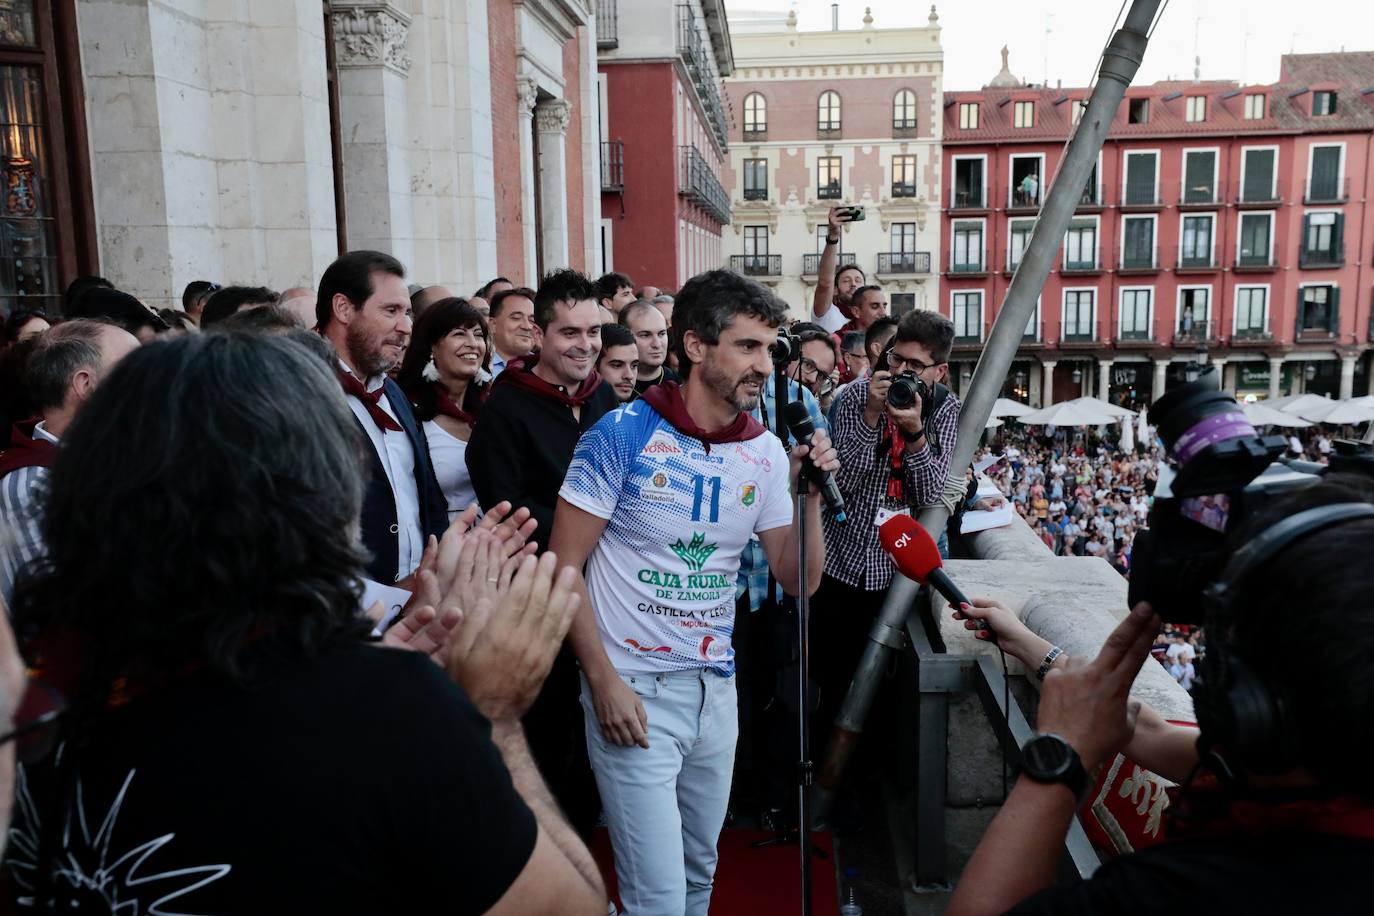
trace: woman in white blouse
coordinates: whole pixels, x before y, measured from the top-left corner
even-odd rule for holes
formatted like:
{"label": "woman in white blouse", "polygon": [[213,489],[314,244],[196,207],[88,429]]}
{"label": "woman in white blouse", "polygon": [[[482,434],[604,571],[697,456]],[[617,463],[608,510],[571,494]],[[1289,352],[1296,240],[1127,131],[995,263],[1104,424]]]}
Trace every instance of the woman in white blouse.
{"label": "woman in white blouse", "polygon": [[416,324],[397,380],[413,403],[417,418],[422,421],[436,478],[446,497],[450,521],[476,500],[465,458],[467,444],[491,380],[487,324],[483,316],[464,299],[453,297],[430,304]]}

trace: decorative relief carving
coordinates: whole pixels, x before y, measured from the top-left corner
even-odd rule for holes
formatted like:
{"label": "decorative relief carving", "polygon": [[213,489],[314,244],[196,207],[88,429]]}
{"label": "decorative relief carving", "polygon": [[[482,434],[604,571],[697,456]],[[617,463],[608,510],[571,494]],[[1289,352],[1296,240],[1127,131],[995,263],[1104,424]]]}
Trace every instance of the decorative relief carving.
{"label": "decorative relief carving", "polygon": [[519,77],[517,81],[517,95],[521,114],[526,117],[531,117],[535,109],[537,102],[538,85],[535,79],[530,77]]}
{"label": "decorative relief carving", "polygon": [[564,99],[555,99],[539,104],[534,110],[537,130],[541,133],[564,133],[571,119],[572,105]]}
{"label": "decorative relief carving", "polygon": [[404,76],[411,68],[411,58],[406,44],[410,21],[409,16],[389,3],[371,3],[349,4],[345,2],[335,2],[331,22],[334,39],[336,64],[341,67],[384,66]]}

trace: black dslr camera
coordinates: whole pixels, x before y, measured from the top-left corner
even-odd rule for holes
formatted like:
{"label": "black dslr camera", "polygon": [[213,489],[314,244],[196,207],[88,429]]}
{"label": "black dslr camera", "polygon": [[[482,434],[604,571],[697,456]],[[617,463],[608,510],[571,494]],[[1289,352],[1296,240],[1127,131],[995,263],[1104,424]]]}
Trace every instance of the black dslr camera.
{"label": "black dslr camera", "polygon": [[[887,403],[895,408],[904,409],[913,405],[919,395],[921,401],[922,425],[926,425],[934,411],[948,397],[948,388],[940,383],[929,385],[913,372],[904,372],[894,376],[887,394]],[[891,371],[889,367],[889,358],[892,348],[890,344],[882,353],[875,371]]]}
{"label": "black dslr camera", "polygon": [[799,337],[791,332],[787,326],[780,326],[777,330],[777,338],[771,349],[772,359],[775,367],[785,366],[801,355],[801,342]]}
{"label": "black dslr camera", "polygon": [[1357,471],[1374,476],[1374,455],[1364,442],[1338,441],[1329,466],[1281,458],[1287,447],[1284,436],[1259,436],[1232,395],[1220,390],[1215,372],[1208,370],[1195,381],[1169,392],[1148,410],[1148,419],[1157,429],[1172,462],[1160,474],[1146,528],[1140,531],[1133,542],[1129,588],[1129,604],[1147,600],[1171,622],[1201,624],[1205,615],[1204,590],[1220,578],[1232,553],[1231,537],[1253,515],[1279,496],[1317,481],[1327,471]]}

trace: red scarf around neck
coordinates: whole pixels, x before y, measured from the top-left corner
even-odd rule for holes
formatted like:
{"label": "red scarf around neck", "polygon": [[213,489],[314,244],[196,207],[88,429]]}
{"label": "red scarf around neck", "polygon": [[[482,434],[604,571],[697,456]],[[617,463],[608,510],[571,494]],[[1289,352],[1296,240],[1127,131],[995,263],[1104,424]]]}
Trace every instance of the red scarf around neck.
{"label": "red scarf around neck", "polygon": [[339,368],[337,374],[344,392],[357,398],[362,404],[373,421],[384,434],[389,431],[402,431],[403,427],[381,407],[379,402],[385,391],[385,383],[374,391],[368,392],[364,384],[349,372]]}
{"label": "red scarf around neck", "polygon": [[439,384],[435,382],[435,406],[438,413],[472,426],[476,421],[476,413],[469,412],[452,400],[447,391]]}
{"label": "red scarf around neck", "polygon": [[647,389],[641,398],[680,432],[701,441],[709,454],[710,444],[749,441],[765,433],[764,427],[747,412],[740,411],[733,422],[719,430],[709,432],[698,427],[688,412],[682,393],[681,386],[675,382],[664,382]]}
{"label": "red scarf around neck", "polygon": [[590,399],[601,383],[601,378],[594,368],[580,384],[576,392],[570,393],[561,387],[544,380],[533,371],[539,359],[537,354],[508,362],[504,370],[497,377],[493,385],[513,385],[544,399],[555,401],[570,407],[579,407]]}

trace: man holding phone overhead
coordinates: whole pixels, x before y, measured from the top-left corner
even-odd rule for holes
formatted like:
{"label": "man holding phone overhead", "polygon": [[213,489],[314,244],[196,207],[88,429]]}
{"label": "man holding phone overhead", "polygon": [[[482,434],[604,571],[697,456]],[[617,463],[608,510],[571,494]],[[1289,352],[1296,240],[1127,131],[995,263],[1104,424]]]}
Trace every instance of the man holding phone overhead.
{"label": "man holding phone overhead", "polygon": [[817,271],[817,285],[813,300],[813,320],[831,333],[836,332],[854,317],[850,308],[850,298],[855,291],[866,283],[866,276],[863,270],[855,264],[839,265],[840,232],[843,224],[862,219],[862,207],[836,206],[829,210],[827,218],[828,233]]}

